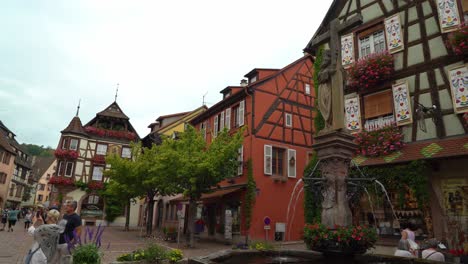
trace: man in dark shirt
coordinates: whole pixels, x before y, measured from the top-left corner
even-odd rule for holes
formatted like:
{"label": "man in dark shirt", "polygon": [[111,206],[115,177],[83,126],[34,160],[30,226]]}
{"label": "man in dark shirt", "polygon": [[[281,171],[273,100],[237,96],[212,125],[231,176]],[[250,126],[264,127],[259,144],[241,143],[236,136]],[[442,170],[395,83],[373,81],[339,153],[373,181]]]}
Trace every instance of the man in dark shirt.
{"label": "man in dark shirt", "polygon": [[79,215],[75,213],[77,206],[77,202],[68,200],[63,204],[65,207],[65,213],[62,219],[67,221],[64,232],[60,235],[58,249],[60,257],[59,259],[61,262],[59,263],[66,263],[66,259],[65,261],[64,258],[68,258],[67,255],[69,255],[66,242],[65,235],[69,241],[73,241],[74,237],[73,233],[75,230],[77,238],[81,236],[81,229],[82,221]]}

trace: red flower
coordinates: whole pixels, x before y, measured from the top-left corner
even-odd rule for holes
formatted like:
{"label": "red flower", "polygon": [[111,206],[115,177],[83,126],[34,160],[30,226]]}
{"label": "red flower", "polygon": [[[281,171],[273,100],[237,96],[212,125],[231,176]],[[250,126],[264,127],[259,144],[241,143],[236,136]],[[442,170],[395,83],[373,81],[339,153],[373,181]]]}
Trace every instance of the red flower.
{"label": "red flower", "polygon": [[65,159],[72,160],[77,159],[79,155],[78,151],[72,150],[62,149],[58,149],[56,150],[55,150],[54,154],[57,159]]}
{"label": "red flower", "polygon": [[386,79],[388,79],[394,70],[393,63],[393,57],[386,50],[385,52],[372,54],[360,59],[347,70],[348,83],[352,87],[363,87],[367,88],[376,86],[377,84]]}

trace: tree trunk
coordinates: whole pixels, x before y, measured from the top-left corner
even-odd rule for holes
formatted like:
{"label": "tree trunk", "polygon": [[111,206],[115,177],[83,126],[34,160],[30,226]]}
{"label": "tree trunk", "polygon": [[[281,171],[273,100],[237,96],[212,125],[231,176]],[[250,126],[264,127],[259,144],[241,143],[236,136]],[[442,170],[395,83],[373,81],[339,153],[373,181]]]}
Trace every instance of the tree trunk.
{"label": "tree trunk", "polygon": [[189,206],[189,212],[188,216],[187,225],[188,229],[187,229],[189,237],[188,246],[190,247],[194,247],[194,238],[195,222],[194,220],[196,215],[197,205],[197,201],[191,198],[190,197]]}
{"label": "tree trunk", "polygon": [[147,191],[147,202],[148,204],[146,222],[146,234],[149,238],[152,234],[153,221],[153,217],[154,203],[155,203],[154,198],[154,192],[152,191]]}
{"label": "tree trunk", "polygon": [[127,231],[129,231],[129,227],[130,213],[130,206],[131,204],[130,199],[128,199],[126,207],[126,217],[124,230]]}

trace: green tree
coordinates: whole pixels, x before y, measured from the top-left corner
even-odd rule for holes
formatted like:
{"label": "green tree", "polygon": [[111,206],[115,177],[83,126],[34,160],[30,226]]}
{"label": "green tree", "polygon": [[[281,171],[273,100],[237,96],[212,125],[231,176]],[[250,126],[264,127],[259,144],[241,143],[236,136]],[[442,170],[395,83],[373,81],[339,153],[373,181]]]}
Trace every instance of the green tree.
{"label": "green tree", "polygon": [[153,147],[155,153],[153,162],[152,171],[162,177],[164,181],[165,188],[172,191],[184,194],[189,200],[188,231],[190,235],[188,241],[190,246],[194,246],[194,230],[197,202],[203,193],[211,192],[213,187],[217,185],[222,180],[235,175],[239,164],[237,160],[238,154],[238,149],[241,147],[243,139],[243,128],[231,137],[226,130],[222,132],[209,144],[202,138],[204,137],[192,127],[188,126],[185,132],[179,134],[177,140],[167,139],[163,139],[162,143]]}

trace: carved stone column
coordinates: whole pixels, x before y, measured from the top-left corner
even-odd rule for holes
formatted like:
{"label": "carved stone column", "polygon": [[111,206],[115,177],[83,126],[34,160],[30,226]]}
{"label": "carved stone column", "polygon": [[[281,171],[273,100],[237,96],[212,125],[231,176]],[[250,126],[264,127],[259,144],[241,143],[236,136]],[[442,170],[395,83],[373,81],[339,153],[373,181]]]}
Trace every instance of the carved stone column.
{"label": "carved stone column", "polygon": [[334,229],[335,225],[344,226],[352,225],[352,216],[346,195],[347,193],[347,186],[346,179],[348,176],[350,161],[358,146],[353,142],[354,137],[348,133],[337,131],[332,131],[315,137],[315,143],[312,148],[317,152],[317,156],[320,161],[318,169],[322,172],[322,177],[325,177],[322,207],[322,224]]}

